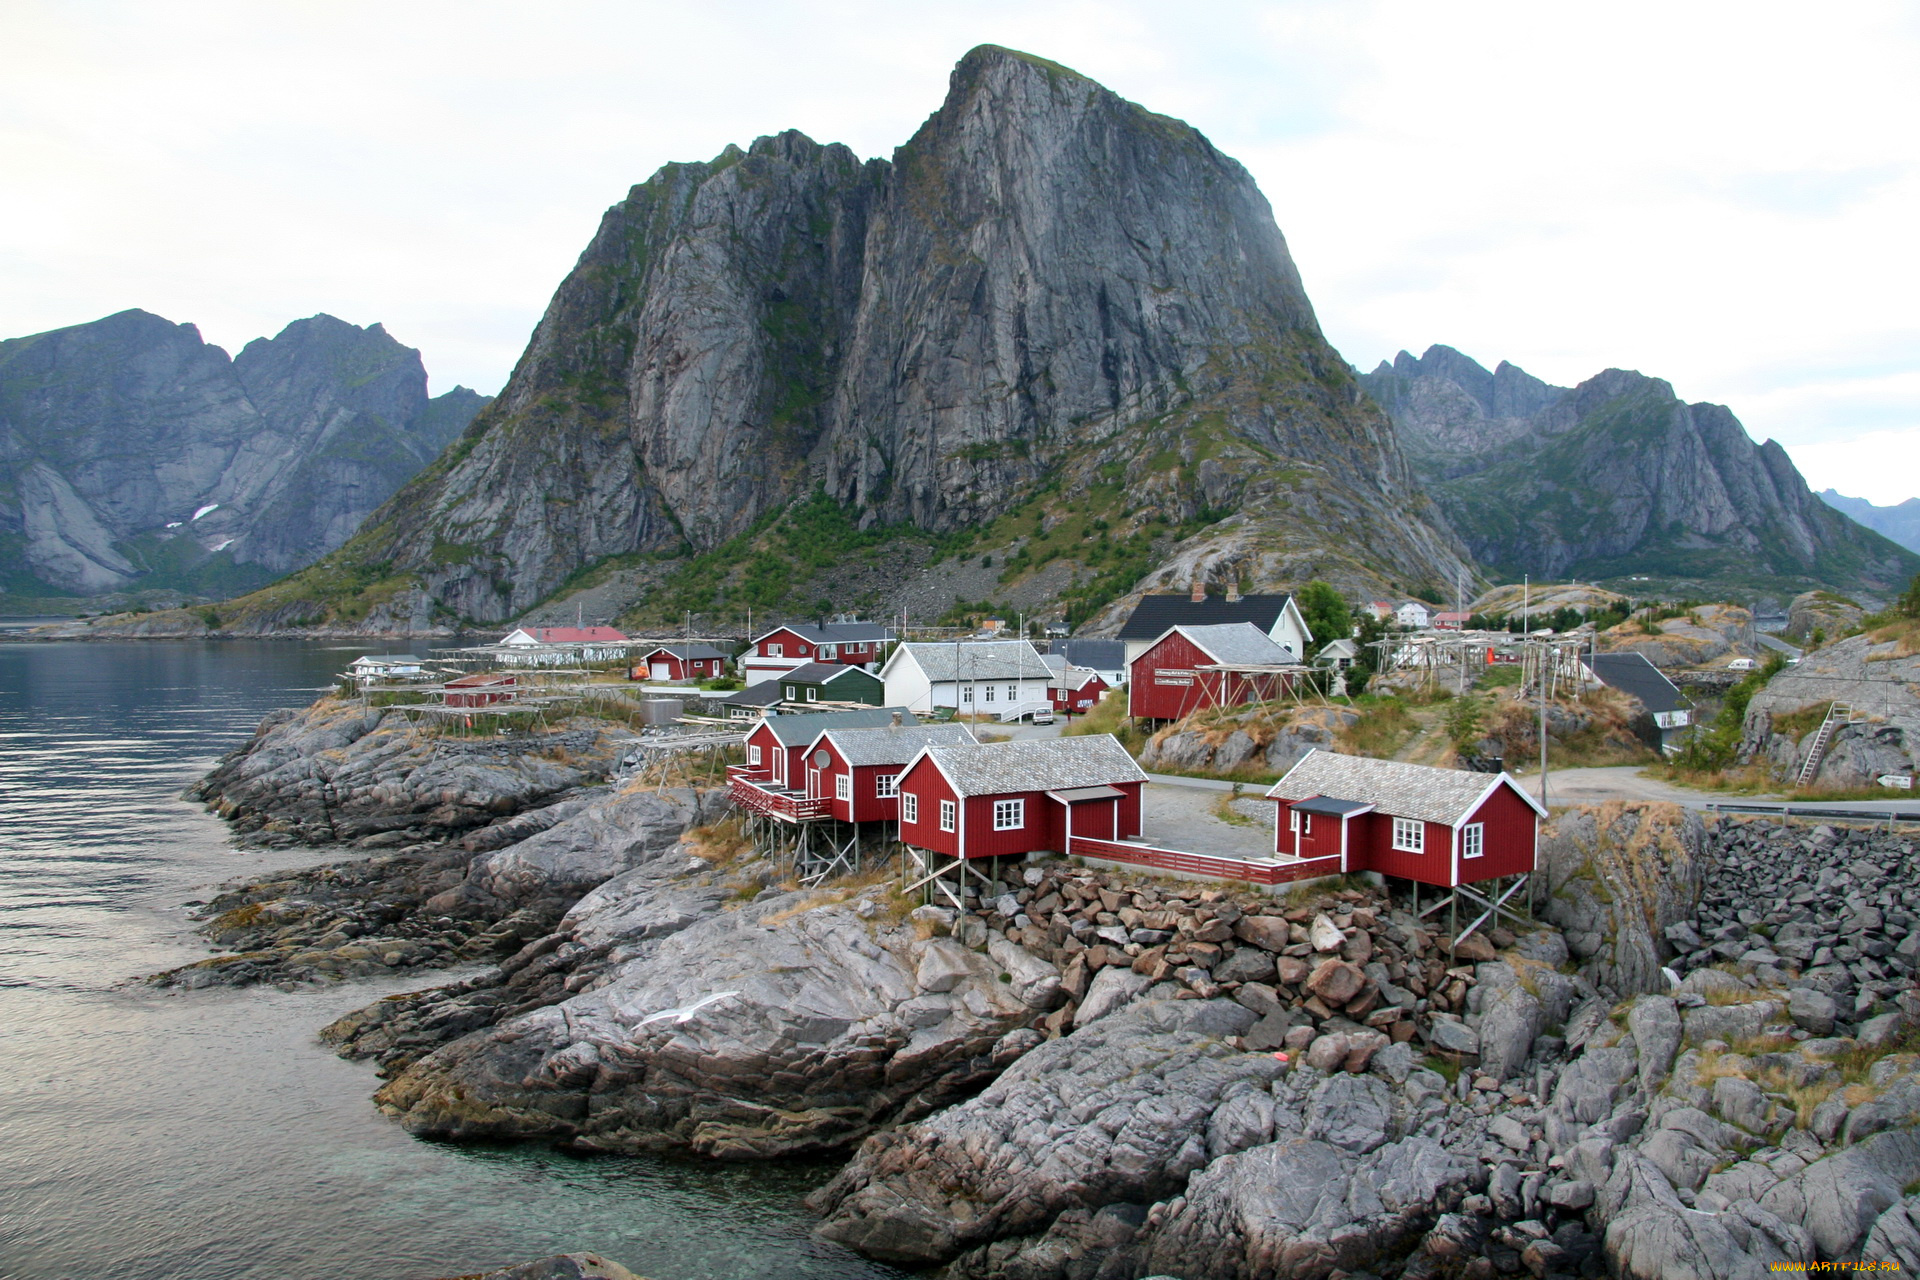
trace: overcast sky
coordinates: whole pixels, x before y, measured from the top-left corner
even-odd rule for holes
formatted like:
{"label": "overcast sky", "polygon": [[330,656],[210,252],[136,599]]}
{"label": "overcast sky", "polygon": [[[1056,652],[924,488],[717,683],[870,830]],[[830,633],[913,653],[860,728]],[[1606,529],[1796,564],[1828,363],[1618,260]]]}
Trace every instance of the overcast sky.
{"label": "overcast sky", "polygon": [[788,126],[885,157],[939,104],[952,63],[975,43],[1004,43],[1066,63],[1155,110],[1187,119],[1250,168],[1274,207],[1329,337],[1359,367],[1437,342],[1568,385],[1613,365],[1667,378],[1684,398],[1728,403],[1756,436],[1785,443],[1812,483],[1890,503],[1920,493],[1920,142],[1920,6],[1862,0],[1842,6],[1731,4],[1195,3],[595,3],[408,0],[216,3],[0,0],[0,335],[23,335],[137,306],[190,323],[229,350],[318,310],[388,330],[423,351],[436,391],[460,383],[495,392],[604,208],[668,160],[695,160]]}

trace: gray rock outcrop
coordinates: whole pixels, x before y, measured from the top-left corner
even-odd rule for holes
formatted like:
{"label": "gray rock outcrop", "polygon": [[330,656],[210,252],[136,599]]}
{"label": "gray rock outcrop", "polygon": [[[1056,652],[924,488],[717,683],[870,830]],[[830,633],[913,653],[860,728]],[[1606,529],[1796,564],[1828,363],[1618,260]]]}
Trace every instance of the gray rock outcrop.
{"label": "gray rock outcrop", "polygon": [[1660,970],[1675,948],[1666,931],[1693,918],[1705,869],[1705,828],[1699,816],[1672,805],[1610,805],[1580,806],[1563,813],[1541,835],[1538,860],[1546,881],[1545,916],[1563,930],[1568,945],[1588,979],[1601,989],[1620,994],[1667,991],[1669,985]]}
{"label": "gray rock outcrop", "polygon": [[468,743],[413,734],[401,713],[366,707],[356,700],[327,697],[304,709],[274,712],[264,718],[254,735],[187,792],[257,841],[271,843],[329,843],[380,838],[394,843],[469,832],[604,780],[631,732],[607,722],[589,719],[561,726],[555,732],[523,735],[509,743]]}
{"label": "gray rock outcrop", "polygon": [[196,329],[134,309],[85,324],[0,343],[0,553],[21,566],[7,588],[17,594],[80,595],[135,588],[171,588],[222,596],[250,589],[344,544],[369,514],[456,438],[486,400],[462,387],[430,400],[420,356],[376,325],[363,329],[323,314],[292,323],[273,339],[257,339],[234,357],[202,341]]}
{"label": "gray rock outcrop", "polygon": [[[1870,633],[1852,636],[1808,652],[1799,664],[1781,669],[1751,698],[1743,724],[1742,757],[1765,764],[1782,781],[1797,779],[1828,706],[1837,701],[1855,708],[1855,718],[1838,726],[1822,758],[1813,782],[1818,786],[1853,789],[1874,786],[1881,776],[1913,777],[1920,769],[1920,653],[1898,638],[1878,640]],[[1888,798],[1908,797],[1912,791],[1888,789]]]}

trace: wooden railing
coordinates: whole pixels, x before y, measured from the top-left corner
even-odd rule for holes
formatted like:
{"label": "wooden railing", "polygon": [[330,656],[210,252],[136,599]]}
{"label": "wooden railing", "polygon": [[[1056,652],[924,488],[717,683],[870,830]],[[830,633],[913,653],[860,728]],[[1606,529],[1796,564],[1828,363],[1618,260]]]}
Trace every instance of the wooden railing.
{"label": "wooden railing", "polygon": [[766,775],[735,767],[729,769],[729,796],[736,804],[784,821],[809,821],[825,816],[829,809],[829,799],[822,797],[807,797],[798,793],[774,789],[768,785]]}
{"label": "wooden railing", "polygon": [[1256,861],[1226,858],[1152,846],[1140,843],[1073,836],[1068,841],[1070,855],[1124,862],[1166,870],[1265,885],[1285,884],[1340,873],[1340,858],[1336,855],[1312,859]]}

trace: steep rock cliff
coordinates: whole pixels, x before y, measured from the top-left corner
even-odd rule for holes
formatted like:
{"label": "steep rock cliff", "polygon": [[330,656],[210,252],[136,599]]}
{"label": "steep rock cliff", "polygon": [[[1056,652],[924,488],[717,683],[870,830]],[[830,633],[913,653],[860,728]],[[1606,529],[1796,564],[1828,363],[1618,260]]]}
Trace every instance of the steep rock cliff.
{"label": "steep rock cliff", "polygon": [[1244,169],[1184,123],[1148,112],[1065,68],[1004,49],[980,47],[957,65],[946,101],[889,163],[787,132],[701,164],[670,164],[614,206],[551,304],[505,390],[454,449],[393,500],[339,556],[258,601],[256,612],[364,614],[370,606],[400,620],[507,618],[538,604],[584,567],[635,552],[666,560],[719,547],[820,491],[862,528],[950,534],[1013,512],[1050,484],[1065,492],[1100,481],[1134,496],[1125,518],[1183,529],[1177,574],[1222,557],[1290,576],[1335,562],[1341,572],[1451,581],[1462,556],[1409,476],[1389,424],[1321,334],[1271,210]]}
{"label": "steep rock cliff", "polygon": [[1638,575],[1776,590],[1821,586],[1873,592],[1897,587],[1920,569],[1920,558],[1840,514],[1812,494],[1784,450],[1772,440],[1756,445],[1725,406],[1681,401],[1666,382],[1626,370],[1608,370],[1572,389],[1550,386],[1503,361],[1493,373],[1451,348],[1434,346],[1418,359],[1405,352],[1362,378],[1368,390],[1394,417],[1411,462],[1479,561],[1507,572],[1606,579]]}
{"label": "steep rock cliff", "polygon": [[398,343],[378,325],[363,329],[323,314],[293,323],[272,339],[256,339],[233,358],[202,340],[196,328],[132,309],[89,323],[0,343],[0,546],[11,565],[0,588],[18,594],[85,594],[151,585],[219,593],[257,585],[342,545],[362,520],[461,431],[485,399],[462,387],[430,400],[419,353]]}

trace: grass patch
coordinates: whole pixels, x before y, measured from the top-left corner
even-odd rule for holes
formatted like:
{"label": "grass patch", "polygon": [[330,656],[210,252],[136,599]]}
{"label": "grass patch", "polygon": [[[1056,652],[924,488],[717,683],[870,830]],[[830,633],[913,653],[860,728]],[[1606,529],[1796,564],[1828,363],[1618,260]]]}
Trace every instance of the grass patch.
{"label": "grass patch", "polygon": [[1354,706],[1361,712],[1359,719],[1339,732],[1337,739],[1340,749],[1349,754],[1381,758],[1389,758],[1419,731],[1419,724],[1409,711],[1407,702],[1397,697],[1376,697],[1369,695],[1355,700]]}

